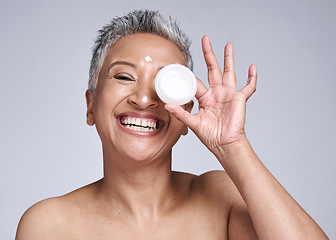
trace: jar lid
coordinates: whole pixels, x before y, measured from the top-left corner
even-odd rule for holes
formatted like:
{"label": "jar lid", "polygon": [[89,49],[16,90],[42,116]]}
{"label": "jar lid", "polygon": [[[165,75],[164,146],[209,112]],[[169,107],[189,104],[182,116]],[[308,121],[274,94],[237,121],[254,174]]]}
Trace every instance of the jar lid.
{"label": "jar lid", "polygon": [[155,89],[160,99],[164,102],[169,104],[178,105],[183,105],[187,103],[195,96],[197,88],[197,81],[195,76],[192,71],[188,68],[182,65],[178,64],[171,64],[162,68],[158,73],[155,79]]}

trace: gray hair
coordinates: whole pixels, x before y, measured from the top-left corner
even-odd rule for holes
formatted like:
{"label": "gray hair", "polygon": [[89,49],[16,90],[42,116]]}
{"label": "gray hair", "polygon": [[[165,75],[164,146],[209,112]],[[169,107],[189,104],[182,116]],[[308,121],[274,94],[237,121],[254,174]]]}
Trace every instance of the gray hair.
{"label": "gray hair", "polygon": [[93,54],[91,62],[88,88],[92,91],[95,92],[98,80],[99,73],[107,53],[113,44],[120,38],[132,33],[151,33],[162,37],[174,43],[180,50],[184,56],[187,62],[187,65],[192,71],[193,63],[189,48],[191,43],[187,36],[180,29],[178,23],[170,18],[166,20],[157,11],[145,10],[135,10],[121,17],[114,18],[110,23],[98,31],[98,36],[93,49]]}

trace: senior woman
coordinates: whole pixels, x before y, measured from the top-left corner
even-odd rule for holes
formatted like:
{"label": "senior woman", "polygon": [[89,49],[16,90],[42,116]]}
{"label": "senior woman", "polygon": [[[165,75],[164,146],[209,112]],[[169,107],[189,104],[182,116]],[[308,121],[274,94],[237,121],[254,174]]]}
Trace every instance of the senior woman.
{"label": "senior woman", "polygon": [[[176,23],[165,19],[157,12],[145,10],[132,12],[115,19],[101,30],[95,45],[90,71],[89,88],[86,93],[87,107],[87,123],[96,127],[102,143],[104,167],[104,176],[101,180],[62,196],[44,200],[36,204],[26,211],[21,220],[17,232],[16,240],[63,239],[242,239],[327,239],[325,234],[314,221],[295,201],[264,166],[251,147],[244,130],[246,101],[256,89],[257,71],[254,63],[249,67],[247,83],[239,92],[236,87],[233,52],[233,46],[230,42],[225,46],[224,73],[220,70],[208,37],[204,35],[202,42],[204,57],[208,70],[209,90],[198,80],[196,98],[199,103],[199,111],[195,114],[190,113],[193,106],[192,101],[183,106],[176,106],[163,103],[156,94],[153,81],[159,70],[168,64],[182,64],[192,69],[192,61],[189,50],[189,41]],[[216,157],[226,171],[211,171],[199,176],[171,171],[171,156],[172,148],[182,134],[186,134],[189,127],[200,140]]]}

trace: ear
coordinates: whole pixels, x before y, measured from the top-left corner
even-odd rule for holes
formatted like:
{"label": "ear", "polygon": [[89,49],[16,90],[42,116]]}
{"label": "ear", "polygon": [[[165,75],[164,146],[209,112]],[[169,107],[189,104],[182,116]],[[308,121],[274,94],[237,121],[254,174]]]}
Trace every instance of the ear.
{"label": "ear", "polygon": [[[190,113],[194,105],[194,103],[192,99],[191,101],[186,104],[184,108],[186,108],[184,109]],[[187,135],[188,131],[188,128],[185,124],[182,131],[182,135]]]}
{"label": "ear", "polygon": [[86,113],[87,120],[86,120],[88,125],[93,126],[95,124],[94,113],[94,93],[90,90],[88,89],[85,94],[87,106],[87,115]]}

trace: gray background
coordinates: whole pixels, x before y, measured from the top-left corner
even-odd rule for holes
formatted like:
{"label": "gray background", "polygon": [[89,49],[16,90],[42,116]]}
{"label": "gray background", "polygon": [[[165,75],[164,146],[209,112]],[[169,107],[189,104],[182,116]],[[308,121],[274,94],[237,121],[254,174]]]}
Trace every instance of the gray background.
{"label": "gray background", "polygon": [[[19,219],[28,207],[42,199],[63,194],[94,181],[102,177],[102,159],[100,141],[94,128],[85,124],[85,94],[91,50],[98,29],[113,17],[137,8],[159,9],[163,15],[177,18],[181,26],[193,41],[191,49],[194,57],[196,75],[206,82],[206,68],[202,57],[200,39],[205,33],[210,36],[221,66],[225,42],[232,41],[235,47],[237,77],[240,87],[245,83],[248,65],[255,62],[258,67],[258,90],[248,103],[246,128],[249,139],[263,162],[299,203],[319,224],[331,239],[336,239],[336,231],[334,219],[336,212],[335,168],[336,98],[334,93],[336,64],[335,1],[221,1],[217,0],[193,1],[170,0],[161,2],[156,0],[102,1],[55,1],[35,0],[25,1],[5,0],[0,3],[1,44],[0,49],[1,82],[0,107],[0,143],[1,172],[0,239],[13,239]],[[199,174],[212,169],[221,169],[220,164],[190,132],[187,137],[182,137],[174,150],[174,169]]]}

